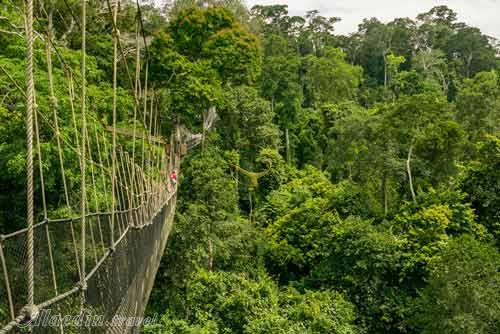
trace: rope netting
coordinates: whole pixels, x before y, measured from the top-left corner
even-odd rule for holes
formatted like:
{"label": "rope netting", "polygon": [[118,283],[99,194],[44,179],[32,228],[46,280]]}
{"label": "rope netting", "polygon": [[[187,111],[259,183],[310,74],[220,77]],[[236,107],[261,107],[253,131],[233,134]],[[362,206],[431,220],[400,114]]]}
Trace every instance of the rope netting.
{"label": "rope netting", "polygon": [[[202,141],[203,136],[191,134],[177,126],[176,134],[167,140],[161,138],[161,119],[154,90],[148,87],[148,72],[147,47],[144,39],[145,54],[141,54],[139,39],[144,37],[140,6],[137,2],[136,31],[135,80],[131,77],[117,26],[119,2],[106,0],[112,28],[113,48],[113,84],[112,126],[105,125],[94,111],[86,93],[86,0],[81,0],[81,19],[79,24],[82,40],[80,66],[80,73],[76,73],[59,51],[52,37],[52,10],[50,0],[44,7],[47,25],[45,36],[48,94],[36,96],[33,48],[35,33],[33,26],[33,0],[26,0],[26,44],[27,48],[26,91],[9,75],[16,87],[20,89],[26,100],[27,170],[27,220],[25,228],[13,232],[4,230],[0,237],[0,333],[132,333],[138,331],[137,323],[129,319],[138,319],[143,315],[173,222],[176,200],[176,186],[169,178],[171,170],[179,170],[181,153]],[[44,173],[44,148],[48,144],[54,144],[63,201],[57,210],[49,210]],[[134,101],[132,110],[118,110],[117,95],[117,75],[119,66],[124,66],[131,85],[130,94]],[[67,85],[66,103],[58,104],[54,88],[56,84]],[[53,58],[57,59],[64,73],[64,83],[56,83],[53,74]],[[118,112],[132,117],[131,130],[118,127]],[[205,118],[204,130],[211,126],[215,118],[215,110],[210,110]],[[51,103],[48,111],[37,107],[37,99],[47,99]],[[86,321],[66,322],[74,317],[93,319],[93,324]]]}

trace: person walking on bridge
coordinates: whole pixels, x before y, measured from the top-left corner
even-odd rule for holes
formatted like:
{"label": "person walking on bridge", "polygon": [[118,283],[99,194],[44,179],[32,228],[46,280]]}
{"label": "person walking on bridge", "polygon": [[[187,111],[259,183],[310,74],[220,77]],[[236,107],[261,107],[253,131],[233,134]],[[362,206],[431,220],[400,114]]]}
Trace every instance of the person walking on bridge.
{"label": "person walking on bridge", "polygon": [[170,178],[173,184],[175,185],[177,182],[177,173],[175,169],[171,172],[170,177]]}

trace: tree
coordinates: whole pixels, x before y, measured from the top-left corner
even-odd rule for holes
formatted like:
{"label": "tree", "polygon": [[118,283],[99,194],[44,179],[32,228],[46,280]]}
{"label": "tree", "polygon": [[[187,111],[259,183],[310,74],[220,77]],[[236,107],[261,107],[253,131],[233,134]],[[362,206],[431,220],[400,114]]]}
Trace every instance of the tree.
{"label": "tree", "polygon": [[438,50],[429,49],[418,52],[414,58],[413,66],[418,72],[422,73],[427,80],[433,80],[437,82],[441,87],[442,93],[447,96],[449,91],[450,83],[451,80],[450,75],[450,71],[447,63],[445,58],[446,54],[442,51]]}
{"label": "tree", "polygon": [[500,255],[497,250],[487,244],[483,244],[467,235],[451,242],[431,265],[432,274],[429,280],[429,284],[420,295],[417,301],[417,312],[414,319],[417,329],[422,333],[426,334],[441,333],[446,334],[457,333],[473,333],[484,334],[495,333],[500,323],[500,314],[498,307],[500,276],[498,269],[500,265]]}
{"label": "tree", "polygon": [[163,31],[158,33],[155,37],[150,48],[152,80],[157,84],[166,86],[170,95],[174,114],[181,117],[183,122],[192,125],[199,124],[204,112],[209,108],[221,103],[222,85],[236,85],[254,82],[260,70],[260,49],[256,38],[237,22],[231,12],[222,7],[210,7],[206,9],[195,7],[190,7],[180,12]]}
{"label": "tree", "polygon": [[478,222],[484,225],[495,238],[498,244],[500,244],[500,225],[499,221],[500,213],[500,184],[499,180],[500,160],[500,139],[497,137],[487,137],[484,143],[481,144],[478,156],[480,157],[479,163],[471,164],[463,178],[462,183],[462,187],[468,195],[468,200],[470,201],[478,216]]}
{"label": "tree", "polygon": [[361,38],[361,45],[358,52],[358,64],[362,66],[367,76],[371,77],[378,83],[383,83],[385,76],[385,57],[391,50],[391,42],[392,36],[391,29],[375,18],[363,20],[363,23],[359,25],[357,38]]}
{"label": "tree", "polygon": [[332,229],[325,255],[314,268],[309,280],[305,280],[312,286],[334,286],[345,290],[348,297],[356,306],[360,316],[360,320],[367,328],[367,332],[374,333],[398,333],[405,328],[404,321],[404,312],[407,303],[406,298],[404,269],[404,255],[405,239],[378,225],[369,220],[351,216],[338,222]]}
{"label": "tree", "polygon": [[456,60],[456,65],[458,68],[458,72],[467,78],[473,77],[476,73],[493,69],[496,67],[496,52],[489,42],[486,36],[482,34],[479,29],[465,26],[460,28],[449,40],[446,49],[449,57]]}
{"label": "tree", "polygon": [[322,56],[330,48],[334,46],[334,38],[333,34],[334,30],[334,24],[342,20],[337,17],[333,17],[327,18],[320,15],[318,10],[313,10],[306,13],[306,18],[308,26],[307,30],[308,30],[312,44],[313,50],[313,54],[317,56]]}
{"label": "tree", "polygon": [[457,25],[457,13],[445,5],[433,7],[430,11],[417,15],[417,21],[420,26],[418,30],[417,44],[416,46],[418,50],[424,51],[430,49],[438,49],[445,50],[447,44]]}
{"label": "tree", "polygon": [[250,34],[240,26],[236,28],[223,30],[214,35],[205,43],[203,51],[204,56],[212,60],[212,65],[219,74],[224,83],[235,84],[235,85],[248,84],[255,82],[260,71],[261,61],[259,44],[255,36]]}
{"label": "tree", "polygon": [[193,333],[206,334],[211,333],[270,334],[284,331],[288,333],[335,334],[352,334],[357,333],[357,328],[353,323],[355,319],[353,306],[340,294],[334,291],[308,292],[300,293],[292,288],[280,292],[277,286],[270,278],[262,275],[253,278],[243,274],[223,272],[208,272],[201,270],[194,273],[190,279],[186,292],[185,298],[186,308],[191,311],[185,315],[184,320],[175,320],[174,315],[167,312],[162,318],[161,323],[146,328],[145,333],[172,333],[173,328],[177,329],[176,333]]}
{"label": "tree", "polygon": [[338,103],[354,98],[362,79],[362,71],[360,67],[350,65],[345,60],[345,54],[339,49],[332,49],[327,51],[324,57],[317,57],[311,56],[307,58],[307,72],[306,77],[307,89],[311,92],[312,100],[312,105],[316,107],[320,107],[324,104],[329,103]]}
{"label": "tree", "polygon": [[271,147],[277,149],[280,142],[280,134],[279,129],[274,122],[275,114],[266,100],[259,96],[258,90],[252,87],[244,86],[226,89],[223,95],[223,101],[218,113],[220,119],[218,123],[218,132],[226,139],[224,144],[228,150],[237,150],[244,160],[255,161],[259,151],[264,147]]}
{"label": "tree", "polygon": [[476,155],[475,149],[475,145],[484,140],[486,135],[494,135],[498,134],[500,129],[498,125],[500,118],[500,95],[499,90],[500,86],[500,82],[497,72],[482,72],[477,74],[471,79],[465,79],[457,95],[457,119],[462,124],[468,135],[468,154],[473,157]]}
{"label": "tree", "polygon": [[164,9],[170,18],[176,18],[181,12],[185,10],[193,7],[197,7],[202,8],[206,6],[214,6],[223,7],[229,10],[240,23],[247,24],[249,20],[249,12],[245,4],[240,0],[167,0]]}
{"label": "tree", "polygon": [[[459,145],[461,134],[458,127],[453,123],[451,116],[451,105],[441,96],[431,92],[411,96],[403,97],[393,106],[392,111],[385,116],[386,127],[392,139],[396,141],[406,155],[406,159],[402,156],[399,157],[405,160],[405,166],[408,185],[412,200],[416,202],[416,194],[414,180],[414,172],[412,165],[415,155],[418,157],[418,151],[425,152],[429,147],[425,144],[435,145],[439,143],[440,138],[434,137],[438,130],[444,134],[443,140],[446,144],[433,152],[437,154],[434,156],[427,156],[426,158],[438,159],[444,163],[451,164],[448,170],[454,170],[454,161],[457,157],[456,150],[451,150],[448,148]],[[439,178],[434,178],[434,175],[430,175],[430,180],[439,180]],[[425,171],[420,171],[421,175],[425,174]]]}
{"label": "tree", "polygon": [[288,288],[280,294],[280,302],[283,307],[282,312],[267,313],[249,323],[246,329],[247,334],[272,334],[281,332],[288,333],[305,333],[318,334],[327,333],[340,334],[342,333],[349,334],[359,333],[359,328],[353,325],[355,318],[354,308],[342,295],[334,291],[327,290],[318,292],[308,291],[302,294],[292,288]]}

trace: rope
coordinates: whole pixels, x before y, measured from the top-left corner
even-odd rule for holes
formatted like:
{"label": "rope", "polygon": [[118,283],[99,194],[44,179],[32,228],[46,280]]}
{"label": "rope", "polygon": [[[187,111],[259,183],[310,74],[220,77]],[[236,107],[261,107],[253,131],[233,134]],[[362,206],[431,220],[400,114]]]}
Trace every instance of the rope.
{"label": "rope", "polygon": [[[86,0],[81,0],[82,21],[80,26],[82,39],[81,62],[81,80],[73,81],[73,72],[57,49],[51,37],[52,25],[52,9],[49,14],[43,6],[40,10],[48,16],[47,38],[43,38],[46,46],[50,102],[53,121],[37,109],[33,73],[33,18],[33,0],[27,0],[26,20],[27,48],[27,90],[23,89],[13,80],[15,87],[25,95],[27,103],[27,175],[28,227],[9,235],[0,235],[0,259],[4,268],[7,264],[2,252],[4,243],[12,243],[16,240],[27,240],[27,266],[28,300],[22,314],[16,315],[14,308],[25,295],[7,290],[9,301],[11,321],[0,332],[4,333],[28,319],[36,316],[38,309],[51,306],[77,293],[81,293],[81,313],[87,305],[93,305],[91,288],[97,290],[105,287],[108,282],[101,282],[101,275],[108,275],[109,283],[118,285],[114,293],[122,294],[120,308],[128,314],[142,314],[154,275],[162,246],[167,237],[164,233],[167,229],[163,221],[154,218],[161,213],[171,221],[175,199],[175,191],[167,193],[165,183],[169,175],[163,171],[164,164],[177,165],[178,161],[166,159],[166,153],[154,140],[161,131],[161,119],[153,90],[150,97],[151,101],[148,107],[148,64],[147,60],[144,87],[141,87],[140,72],[141,63],[139,43],[140,30],[145,40],[140,8],[138,7],[136,35],[136,71],[133,146],[132,157],[117,142],[117,81],[118,49],[121,48],[117,24],[119,1],[115,2],[113,10],[113,141],[111,154],[106,154],[103,161],[101,148],[107,152],[110,146],[103,130],[101,139],[98,135],[96,115],[86,113]],[[81,201],[79,217],[60,219],[49,219],[48,215],[42,162],[41,135],[39,125],[46,126],[54,131],[57,142],[58,155],[64,189],[64,199],[69,210],[73,189],[67,180],[63,147],[76,152],[81,171],[80,188]],[[71,231],[79,279],[70,290],[63,284],[60,289],[63,293],[59,294],[56,272],[63,277],[65,272],[59,273],[61,262],[54,263],[53,246],[60,247],[59,232],[51,232],[49,225],[67,223],[81,221],[81,244],[78,248],[73,227]],[[75,137],[69,132],[60,132],[72,121],[57,115],[57,102],[54,92],[54,80],[52,76],[52,54],[55,50],[68,81],[69,104]],[[87,200],[87,164],[89,164],[96,210],[101,209],[98,194],[99,183],[96,177],[94,165],[100,168],[104,194],[110,178],[112,186],[112,204],[109,213],[89,213],[89,204]],[[38,300],[53,288],[55,297],[35,305],[35,270],[34,237],[35,231],[45,231],[49,253],[37,256],[37,273],[41,261],[49,261],[51,272],[36,279]],[[44,220],[34,226],[33,135],[36,136]],[[148,137],[142,136],[142,166],[136,164],[137,118],[141,108],[138,103],[143,91],[144,124]],[[111,231],[111,247],[105,251],[100,218],[105,216],[112,221],[112,229],[117,219],[119,232],[115,243],[115,234]],[[139,256],[148,255],[148,259],[144,260],[133,253],[136,249],[129,249],[136,241],[129,234],[130,226],[135,230],[143,230],[146,237],[140,237],[146,248]],[[81,133],[76,120],[74,86],[81,90]],[[95,162],[91,148],[93,143],[86,125],[90,119],[94,119],[94,132],[99,161]],[[93,252],[95,265],[89,273],[86,269],[86,251]],[[139,266],[123,266],[124,274],[118,266],[126,263],[131,254]],[[11,282],[7,269],[3,268],[5,285]],[[132,275],[134,281],[128,282],[126,277],[120,282],[120,274]],[[101,298],[116,298],[100,290]],[[90,243],[86,241],[87,225],[90,229]],[[103,257],[98,261],[98,249],[101,245]],[[134,202],[140,199],[141,205],[137,207]],[[121,243],[118,253],[113,250]],[[102,265],[105,271],[96,272]],[[103,163],[104,159],[108,164],[107,170]],[[156,223],[160,227],[148,228]],[[70,273],[74,274],[74,264]],[[51,234],[55,239],[52,245]],[[115,270],[109,263],[117,266]],[[120,154],[118,162],[117,148]],[[21,273],[9,273],[15,276]],[[147,44],[144,40],[147,55]]]}
{"label": "rope", "polygon": [[81,207],[81,213],[82,217],[81,222],[81,285],[82,289],[81,298],[81,313],[84,309],[85,297],[85,290],[87,289],[86,272],[86,210],[86,163],[85,159],[86,155],[86,137],[87,133],[86,118],[86,0],[82,0],[81,3],[81,36],[82,40],[81,53],[81,75],[82,79],[81,96],[81,108],[82,126],[81,135],[82,139],[81,146]]}
{"label": "rope", "polygon": [[[54,93],[52,59],[52,45],[51,40],[52,26],[52,10],[47,14],[48,20],[46,47],[47,69],[48,75],[50,99],[50,105],[53,113],[55,130],[58,135],[60,133],[59,129],[57,113],[57,100]],[[57,146],[59,162],[62,176],[66,205],[70,209],[69,197],[67,188],[65,172],[61,146],[60,137],[56,135]],[[45,224],[46,234],[49,252],[49,259],[51,268],[54,291],[55,295],[58,295],[58,289],[52,250],[52,246],[48,224]],[[44,210],[44,219],[47,220],[48,218],[45,199],[45,192],[43,178],[43,174],[39,141],[37,113],[35,113],[35,121],[37,134],[38,148],[40,159],[40,173],[42,185],[42,194]],[[75,253],[78,274],[81,279],[80,264],[78,258],[73,222],[70,222],[70,228],[74,253]],[[60,323],[60,332],[63,333],[64,331]]]}
{"label": "rope", "polygon": [[[94,133],[96,140],[96,144],[98,152],[98,156],[101,174],[101,179],[103,186],[104,193],[106,198],[108,198],[107,188],[106,184],[106,180],[104,170],[103,162],[99,140],[99,138],[97,130],[96,122],[94,122]],[[106,201],[108,207],[108,211],[112,211],[111,210],[109,206],[109,203]],[[108,163],[108,169],[109,167],[109,159],[105,159]],[[104,137],[104,132],[103,135]]]}
{"label": "rope", "polygon": [[[52,11],[50,11],[48,15],[47,41],[46,46],[47,63],[48,69],[49,87],[51,102],[51,107],[55,115],[56,115],[57,102],[54,93],[52,73],[52,64],[51,47],[49,41],[52,28]],[[37,113],[34,113],[36,135],[37,139],[37,145],[39,160],[39,168],[42,192],[42,199],[44,216],[44,220],[48,220],[47,208],[46,201],[44,180],[42,162],[42,158],[40,146],[39,126],[38,122]],[[53,255],[52,248],[53,248],[50,235],[49,224],[45,224],[45,230],[47,242],[52,281],[55,296],[58,296],[58,288]],[[64,330],[62,326],[62,322],[59,323],[59,332],[64,333]],[[61,317],[60,308],[57,307],[59,318]],[[60,142],[58,139],[58,147],[60,153]],[[57,128],[57,116],[56,118],[56,130]]]}
{"label": "rope", "polygon": [[33,125],[34,103],[34,98],[35,90],[34,85],[33,62],[33,46],[34,40],[33,33],[33,0],[26,0],[26,24],[27,46],[27,92],[26,96],[27,110],[26,124],[27,144],[27,217],[28,233],[27,237],[28,259],[28,266],[27,270],[28,286],[27,304],[30,308],[34,306],[34,229],[33,231],[34,219],[33,176]]}
{"label": "rope", "polygon": [[[98,191],[94,166],[91,163],[91,177],[94,196],[94,200],[95,210],[98,211],[100,210],[100,204],[98,198]],[[97,221],[99,230],[102,247],[104,247],[104,239],[101,224],[99,217],[98,217]],[[90,137],[87,131],[87,135],[88,145],[87,144],[89,156],[92,156],[91,150]]]}
{"label": "rope", "polygon": [[[152,90],[152,95],[150,103],[149,125],[148,132],[148,151],[147,166],[147,170],[150,174],[152,170],[152,162],[151,158],[152,152],[152,147],[151,142],[153,127],[153,112],[154,108],[155,96],[154,90]],[[148,214],[151,215],[151,202],[152,198],[153,186],[152,178],[150,176],[148,184],[148,190],[150,194],[148,197],[148,202],[150,210]]]}
{"label": "rope", "polygon": [[[37,146],[38,160],[41,188],[44,219],[46,222],[48,219],[47,206],[46,201],[45,186],[42,159],[40,140],[39,126],[38,122],[37,113],[36,111],[34,114],[35,129]],[[52,244],[50,236],[49,225],[45,223],[45,233],[47,242],[50,267],[52,282],[55,296],[59,295],[58,294],[58,288],[56,276],[53,256],[52,249]],[[62,326],[62,322],[60,322],[59,327],[60,332],[64,334],[64,330]],[[51,16],[49,16],[49,27],[51,27]],[[50,58],[50,49],[46,49],[48,50],[48,55]],[[51,77],[51,67],[49,73],[49,77]],[[53,88],[50,93],[53,97]],[[60,318],[60,310],[58,306],[59,316]],[[49,78],[50,86],[52,82]]]}
{"label": "rope", "polygon": [[[117,16],[119,3],[119,0],[116,0],[115,6],[113,12],[112,18],[113,26],[113,91],[112,114],[113,122],[112,145],[112,213],[115,209],[116,198],[115,200],[116,192],[115,188],[116,170],[116,128],[117,116],[116,112],[117,104],[117,59],[118,35],[119,33],[116,27]],[[114,246],[114,232],[115,216],[113,212],[111,219],[111,242],[113,248]],[[107,0],[108,7],[111,12],[111,7],[109,1]]]}
{"label": "rope", "polygon": [[[117,50],[119,46],[119,48],[124,61],[123,61],[126,71],[129,82],[132,88],[134,88],[134,82],[132,81],[132,77],[128,66],[128,62],[126,61],[125,54],[124,50],[119,39],[119,31],[117,27],[117,20],[118,8],[121,0],[115,0],[115,6],[112,11],[110,0],[106,0],[107,5],[109,13],[111,16],[111,20],[113,31],[114,36],[115,34],[115,41],[116,45],[114,45],[114,59],[117,63]],[[137,99],[134,99],[136,106],[138,103]]]}
{"label": "rope", "polygon": [[[120,153],[121,169],[124,184],[130,184],[128,180],[127,179],[127,175],[125,166],[124,162],[123,151],[121,148],[119,152]],[[124,203],[125,206],[123,207],[128,208],[132,208],[131,198],[130,191],[128,186],[125,187],[126,200]]]}
{"label": "rope", "polygon": [[[99,205],[97,187],[95,177],[95,173],[93,164],[90,165],[91,172],[92,188],[93,188],[94,200],[95,210],[99,212]],[[101,217],[97,216],[97,221],[99,233],[101,244],[104,251],[104,241],[101,224],[100,218]],[[87,131],[87,144],[88,152],[89,156],[91,156],[91,152],[90,137]]]}
{"label": "rope", "polygon": [[[145,130],[147,130],[146,121],[147,110],[148,90],[148,78],[149,62],[146,62],[145,80],[144,87],[144,92],[143,97],[144,95],[143,108],[143,125]],[[145,136],[142,136],[141,162],[141,168],[144,172],[145,168]],[[146,196],[142,196],[144,197],[141,197],[141,203],[144,204],[146,200]],[[143,184],[143,195],[147,189],[144,183]],[[145,212],[142,213],[145,214]]]}
{"label": "rope", "polygon": [[[76,120],[76,115],[74,107],[74,90],[72,77],[72,72],[68,71],[67,75],[68,81],[68,90],[70,106],[72,116],[73,126],[75,133],[75,140],[77,146],[75,150],[78,155],[78,159],[80,159],[80,167],[81,165],[81,161],[79,139]],[[56,135],[58,146],[58,152],[62,177],[65,196],[66,204],[67,208],[71,211],[71,207],[69,199],[67,183],[66,182],[66,175],[64,167],[64,162],[62,156],[62,151],[60,141],[61,134],[59,130],[57,113],[54,109],[54,124],[56,128]],[[77,267],[78,273],[80,280],[82,280],[82,271],[76,241],[75,231],[73,221],[70,224],[70,229]]]}
{"label": "rope", "polygon": [[[137,101],[139,100],[139,95],[141,91],[140,84],[140,59],[139,36],[139,29],[140,25],[139,20],[140,20],[139,15],[139,11],[137,16],[136,35],[136,70],[135,85],[135,89],[134,94]],[[136,125],[137,113],[139,106],[138,104],[134,104],[133,129],[133,136],[132,161],[135,161],[136,143]],[[135,181],[135,163],[132,166],[132,192],[135,194],[136,189],[134,179]],[[135,206],[135,195],[132,205]]]}

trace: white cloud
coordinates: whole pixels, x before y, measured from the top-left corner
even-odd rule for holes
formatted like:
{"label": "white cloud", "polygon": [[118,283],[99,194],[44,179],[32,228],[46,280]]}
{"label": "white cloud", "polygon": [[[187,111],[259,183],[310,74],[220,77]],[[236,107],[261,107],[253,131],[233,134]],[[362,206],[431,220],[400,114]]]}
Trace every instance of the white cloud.
{"label": "white cloud", "polygon": [[287,4],[291,15],[304,15],[307,10],[319,9],[323,16],[337,16],[342,18],[341,22],[337,24],[337,31],[341,33],[348,33],[356,31],[358,25],[365,18],[376,17],[385,22],[390,21],[398,17],[407,17],[414,18],[420,13],[425,12],[438,5],[447,5],[458,13],[459,20],[471,25],[479,28],[486,34],[495,37],[500,38],[500,25],[498,20],[498,16],[500,12],[500,0],[444,0],[440,1],[432,0],[345,0],[332,0],[328,1],[316,0],[246,0],[249,8],[256,4]]}

